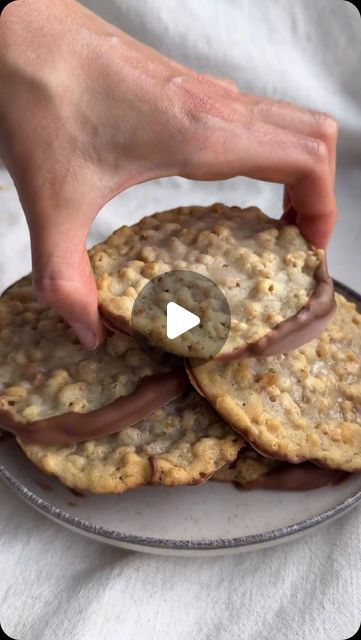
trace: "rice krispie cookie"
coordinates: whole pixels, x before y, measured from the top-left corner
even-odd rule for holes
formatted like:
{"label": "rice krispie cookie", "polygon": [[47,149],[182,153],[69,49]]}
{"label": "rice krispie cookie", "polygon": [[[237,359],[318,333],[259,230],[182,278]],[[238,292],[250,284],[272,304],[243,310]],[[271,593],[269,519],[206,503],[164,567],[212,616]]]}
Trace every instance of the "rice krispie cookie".
{"label": "rice krispie cookie", "polygon": [[65,446],[43,446],[18,440],[20,445],[26,454],[42,471],[57,476],[65,485],[78,490],[88,490],[95,493],[121,493],[144,484],[182,485],[202,483],[219,468],[235,459],[244,442],[220,417],[203,398],[194,391],[189,391],[182,397],[157,410],[136,424],[114,435],[82,443]]}
{"label": "rice krispie cookie", "polygon": [[135,423],[165,403],[183,394],[190,385],[182,369],[170,371],[168,367],[154,363],[139,349],[135,341],[123,336],[114,335],[108,338],[105,345],[92,352],[85,351],[69,326],[53,311],[36,301],[31,286],[31,278],[27,277],[8,289],[0,300],[0,426],[28,440],[42,444],[60,444],[87,440],[116,432],[125,427]]}
{"label": "rice krispie cookie", "polygon": [[321,466],[352,472],[361,471],[361,317],[354,304],[337,295],[337,312],[332,322],[320,336],[298,350],[275,357],[260,358],[226,363],[210,362],[194,369],[191,376],[222,417],[241,433],[260,452],[295,463],[310,460]]}
{"label": "rice krispie cookie", "polygon": [[18,436],[18,442],[30,459],[43,470],[57,476],[70,487],[98,492],[120,492],[144,484],[184,484],[201,482],[223,465],[235,458],[244,441],[216,413],[205,400],[192,390],[184,368],[174,371],[149,359],[131,339],[115,335],[108,338],[105,345],[92,352],[85,351],[69,328],[56,313],[35,301],[30,276],[11,287],[0,300],[0,425]]}
{"label": "rice krispie cookie", "polygon": [[[97,282],[100,310],[105,323],[128,334],[132,333],[132,312],[135,299],[144,286],[155,277],[170,271],[189,271],[204,276],[221,289],[228,303],[231,314],[230,333],[216,359],[231,359],[250,354],[268,355],[297,347],[315,337],[327,324],[335,309],[333,285],[327,272],[324,252],[310,247],[297,228],[269,218],[254,206],[244,209],[217,204],[208,207],[190,206],[148,216],[131,227],[124,226],[89,252]],[[166,337],[166,307],[169,302],[175,302],[197,314],[207,327],[205,334],[216,337],[221,334],[228,319],[224,317],[224,309],[215,310],[207,317],[213,290],[197,292],[197,282],[193,291],[188,282],[183,288],[178,280],[174,291],[166,290],[151,300],[146,313],[140,308],[141,317],[133,317],[133,324],[137,321],[137,332],[146,337],[151,345],[180,356],[199,358],[207,358],[208,350],[196,331],[188,331],[174,341]]]}

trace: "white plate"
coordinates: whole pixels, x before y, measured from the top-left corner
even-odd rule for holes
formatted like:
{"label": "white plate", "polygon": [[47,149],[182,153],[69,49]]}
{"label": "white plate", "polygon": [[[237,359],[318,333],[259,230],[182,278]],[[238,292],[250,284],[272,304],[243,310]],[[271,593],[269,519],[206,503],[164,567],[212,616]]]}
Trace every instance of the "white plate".
{"label": "white plate", "polygon": [[[93,495],[77,496],[55,479],[41,473],[25,457],[12,438],[0,442],[0,477],[25,500],[50,518],[78,532],[117,546],[147,552],[182,555],[218,555],[256,549],[293,539],[343,514],[361,500],[361,474],[356,474],[337,486],[306,492],[291,493],[275,491],[259,491],[243,492],[228,484],[209,482],[200,486],[170,488],[162,487],[141,487],[122,496],[97,496]],[[348,297],[357,297],[348,291]]]}
{"label": "white plate", "polygon": [[143,487],[120,496],[103,496],[87,495],[79,498],[56,480],[41,473],[28,461],[12,439],[5,439],[0,446],[0,477],[31,505],[59,523],[104,542],[139,551],[184,555],[199,555],[233,553],[279,543],[306,532],[343,513],[361,500],[361,475],[356,476],[337,486],[308,492],[284,493],[273,491],[242,492],[230,484],[210,482],[200,486],[170,488],[160,487]]}

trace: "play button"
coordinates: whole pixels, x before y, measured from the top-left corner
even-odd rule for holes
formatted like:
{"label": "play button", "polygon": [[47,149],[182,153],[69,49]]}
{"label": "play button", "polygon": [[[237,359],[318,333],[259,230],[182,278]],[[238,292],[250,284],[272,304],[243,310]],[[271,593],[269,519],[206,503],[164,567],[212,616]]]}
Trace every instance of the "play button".
{"label": "play button", "polygon": [[193,367],[195,359],[203,363],[217,356],[228,338],[231,320],[229,305],[221,289],[211,280],[201,274],[186,270],[175,270],[158,275],[147,283],[139,292],[132,307],[131,325],[132,333],[141,348],[151,357],[159,362],[169,363],[170,354],[184,358],[191,358]]}
{"label": "play button", "polygon": [[173,340],[200,324],[200,317],[174,302],[168,302],[167,307],[166,334],[169,339]]}

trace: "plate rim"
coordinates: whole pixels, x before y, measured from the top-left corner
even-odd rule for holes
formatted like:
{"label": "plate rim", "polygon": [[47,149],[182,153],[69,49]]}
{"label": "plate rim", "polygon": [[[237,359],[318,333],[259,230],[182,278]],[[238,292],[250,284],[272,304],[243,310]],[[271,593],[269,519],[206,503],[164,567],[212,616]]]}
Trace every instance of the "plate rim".
{"label": "plate rim", "polygon": [[176,551],[204,551],[215,550],[242,549],[284,540],[318,526],[346,512],[356,505],[361,499],[361,488],[336,506],[287,526],[269,530],[263,533],[229,538],[208,539],[203,538],[188,540],[178,540],[170,538],[158,538],[125,533],[88,522],[54,506],[28,489],[8,472],[3,465],[0,465],[0,477],[4,482],[8,486],[27,503],[51,518],[71,528],[100,539],[104,539],[122,544],[153,549]]}
{"label": "plate rim", "polygon": [[[203,551],[253,548],[277,541],[284,541],[296,535],[318,526],[346,512],[356,505],[361,499],[361,488],[335,506],[290,525],[270,530],[262,533],[236,537],[212,539],[203,538],[187,540],[178,540],[170,538],[159,538],[125,533],[88,522],[54,506],[28,489],[7,470],[4,465],[0,465],[0,479],[26,502],[42,513],[74,530],[90,535],[102,541],[106,540],[135,547],[147,549],[178,551],[186,552]],[[361,304],[361,295],[340,281],[333,279],[336,289],[340,290],[355,301]]]}

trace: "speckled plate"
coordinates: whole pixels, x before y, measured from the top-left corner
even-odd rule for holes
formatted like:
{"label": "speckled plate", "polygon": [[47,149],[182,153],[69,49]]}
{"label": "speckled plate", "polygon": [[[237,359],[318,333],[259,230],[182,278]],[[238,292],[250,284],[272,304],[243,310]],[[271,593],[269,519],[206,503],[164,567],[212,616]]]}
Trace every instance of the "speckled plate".
{"label": "speckled plate", "polygon": [[[147,552],[180,555],[219,555],[257,549],[287,541],[308,532],[344,514],[361,500],[361,474],[357,474],[337,486],[313,491],[292,493],[273,491],[262,491],[242,492],[232,485],[210,482],[200,486],[170,488],[162,487],[143,487],[121,496],[110,496],[80,495],[72,492],[55,479],[41,473],[25,457],[12,438],[5,438],[0,444],[0,478],[21,497],[48,517],[73,530],[98,540],[129,549]],[[337,283],[338,289],[345,295],[361,304],[361,296]]]}

